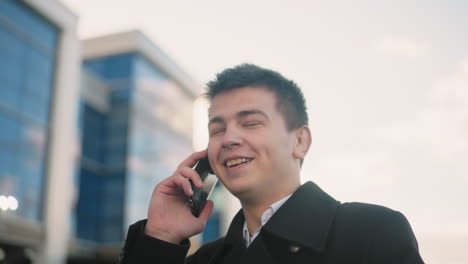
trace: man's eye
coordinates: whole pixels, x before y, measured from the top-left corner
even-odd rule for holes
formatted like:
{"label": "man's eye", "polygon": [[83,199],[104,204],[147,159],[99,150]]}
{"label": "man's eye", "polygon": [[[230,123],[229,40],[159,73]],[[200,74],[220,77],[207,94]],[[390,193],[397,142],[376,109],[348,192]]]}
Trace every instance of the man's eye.
{"label": "man's eye", "polygon": [[210,135],[215,135],[224,131],[224,128],[219,128],[221,129],[215,129],[210,132]]}
{"label": "man's eye", "polygon": [[258,123],[260,122],[248,122],[244,123],[244,126],[247,127],[254,127],[260,124]]}

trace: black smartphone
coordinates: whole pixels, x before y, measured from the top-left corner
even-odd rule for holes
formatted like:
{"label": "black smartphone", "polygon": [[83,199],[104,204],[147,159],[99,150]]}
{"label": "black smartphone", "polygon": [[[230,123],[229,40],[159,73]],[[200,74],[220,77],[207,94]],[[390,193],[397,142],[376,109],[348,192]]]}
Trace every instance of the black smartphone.
{"label": "black smartphone", "polygon": [[188,201],[192,214],[196,217],[198,217],[206,202],[213,190],[218,180],[218,179],[214,174],[210,166],[209,162],[208,157],[199,160],[197,164],[195,165],[194,169],[199,175],[203,183],[203,187],[199,189],[195,187],[195,186],[191,180],[190,181],[191,187],[192,185],[193,195],[188,197]]}

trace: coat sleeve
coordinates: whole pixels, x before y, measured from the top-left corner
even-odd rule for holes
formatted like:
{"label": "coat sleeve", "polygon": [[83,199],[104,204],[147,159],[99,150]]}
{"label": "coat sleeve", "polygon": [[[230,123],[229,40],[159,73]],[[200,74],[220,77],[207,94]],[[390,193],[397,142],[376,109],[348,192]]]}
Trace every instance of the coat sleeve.
{"label": "coat sleeve", "polygon": [[417,242],[410,225],[404,215],[399,212],[391,211],[383,217],[374,234],[373,240],[370,246],[369,257],[369,263],[372,264],[425,264],[424,263],[419,253]]}
{"label": "coat sleeve", "polygon": [[[185,240],[179,245],[169,243],[149,236],[144,233],[144,229],[146,224],[146,220],[142,220],[130,226],[124,246],[121,253],[120,264],[155,264],[159,263],[170,264],[183,264],[191,243],[187,240]],[[196,263],[190,262],[190,264],[194,264]]]}

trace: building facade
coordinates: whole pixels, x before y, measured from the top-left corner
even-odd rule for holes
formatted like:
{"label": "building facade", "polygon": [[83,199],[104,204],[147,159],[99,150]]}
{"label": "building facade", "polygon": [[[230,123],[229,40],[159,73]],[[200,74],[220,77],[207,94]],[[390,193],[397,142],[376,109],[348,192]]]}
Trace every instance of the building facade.
{"label": "building facade", "polygon": [[[78,196],[74,218],[76,240],[73,244],[77,248],[93,248],[87,258],[91,259],[98,252],[110,261],[118,254],[129,225],[138,220],[146,218],[147,210],[154,186],[164,178],[170,176],[173,170],[185,156],[192,152],[192,103],[200,92],[200,86],[186,74],[153,43],[137,30],[95,38],[83,41],[83,74],[82,91],[79,124],[81,143],[81,155],[77,180]],[[76,261],[80,258],[78,249],[74,255]]]}
{"label": "building facade", "polygon": [[77,140],[73,128],[78,91],[79,49],[76,33],[77,17],[58,2],[46,1],[25,1],[3,0],[0,4],[0,124],[1,130],[0,139],[0,261],[11,263],[63,263],[67,248],[71,202],[70,195],[73,164]]}
{"label": "building facade", "polygon": [[[140,31],[132,31],[81,41],[77,39],[77,17],[56,0],[0,0],[0,127],[2,131],[0,135],[0,263],[115,263],[129,225],[145,217],[153,188],[162,179],[171,175],[182,159],[193,151],[193,103],[202,87],[187,74]],[[215,239],[221,234],[223,210],[219,201],[205,231],[193,245]]]}

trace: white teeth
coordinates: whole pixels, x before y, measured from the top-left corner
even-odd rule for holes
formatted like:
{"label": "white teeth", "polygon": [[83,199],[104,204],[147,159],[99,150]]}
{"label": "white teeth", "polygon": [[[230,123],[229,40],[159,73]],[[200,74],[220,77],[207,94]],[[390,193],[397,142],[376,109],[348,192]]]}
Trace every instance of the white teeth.
{"label": "white teeth", "polygon": [[242,158],[238,158],[240,159],[230,160],[225,163],[228,168],[242,163],[249,162],[250,160],[251,159]]}

